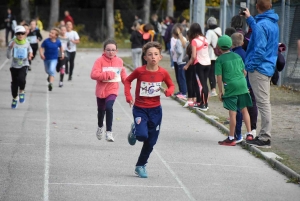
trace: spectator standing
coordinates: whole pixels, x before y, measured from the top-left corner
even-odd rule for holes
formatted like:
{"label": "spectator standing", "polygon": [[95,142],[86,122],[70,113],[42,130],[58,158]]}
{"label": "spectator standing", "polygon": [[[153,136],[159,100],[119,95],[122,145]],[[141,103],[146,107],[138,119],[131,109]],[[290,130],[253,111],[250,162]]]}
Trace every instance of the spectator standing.
{"label": "spectator standing", "polygon": [[255,96],[258,109],[261,115],[261,129],[257,137],[252,140],[247,140],[248,143],[254,146],[263,147],[267,148],[271,147],[271,129],[272,127],[270,97],[270,82],[271,78],[274,73],[276,65],[278,48],[279,34],[279,30],[278,23],[279,17],[272,8],[272,4],[270,0],[257,0],[256,7],[258,14],[254,19],[247,8],[244,12],[248,24],[252,29],[252,33],[246,53],[246,69],[248,73],[250,83],[252,87]]}
{"label": "spectator standing", "polygon": [[11,38],[15,37],[14,36],[14,31],[16,24],[15,18],[10,8],[8,8],[7,11],[7,16],[4,21],[5,23],[5,36],[6,46],[8,46],[9,39],[8,41],[8,37],[10,32],[11,34]]}
{"label": "spectator standing", "polygon": [[[67,30],[66,36],[69,38],[70,42],[69,48],[67,49],[68,55],[68,61],[66,67],[66,74],[70,73],[69,74],[68,81],[71,81],[72,79],[73,71],[74,67],[74,63],[76,54],[76,46],[79,42],[80,44],[80,39],[78,34],[77,32],[73,30],[73,23],[70,21],[69,20],[66,24]],[[71,66],[68,66],[68,62],[69,64]]]}
{"label": "spectator standing", "polygon": [[131,43],[132,58],[134,67],[135,68],[142,66],[142,56],[143,38],[143,32],[140,28],[140,24],[138,22],[134,22],[133,26],[134,28],[134,30],[132,31],[130,39]]}
{"label": "spectator standing", "polygon": [[38,15],[36,18],[37,19],[35,19],[37,24],[37,28],[41,31],[43,30],[43,24],[40,19]]}
{"label": "spectator standing", "polygon": [[154,28],[155,33],[154,36],[153,41],[158,41],[158,37],[161,32],[162,28],[160,23],[158,22],[158,18],[157,14],[152,14],[150,22]]}
{"label": "spectator standing", "polygon": [[210,96],[217,96],[216,90],[216,86],[215,67],[215,62],[217,58],[217,57],[214,52],[214,48],[216,48],[218,39],[222,34],[221,28],[217,26],[217,21],[215,17],[210,17],[207,21],[208,30],[207,30],[206,34],[206,38],[209,45],[208,52],[209,50],[209,55],[211,62],[211,66],[209,72],[209,77],[208,75],[211,91]]}
{"label": "spectator standing", "polygon": [[74,21],[68,10],[67,9],[64,13],[65,16],[64,21],[65,23],[70,22],[74,25]]}
{"label": "spectator standing", "polygon": [[[167,45],[168,53],[170,54],[171,44],[172,32],[172,31],[174,24],[174,18],[170,16],[167,16],[166,19],[166,23],[168,27],[167,27],[164,37],[165,42]],[[174,65],[173,60],[171,55],[170,55],[171,67],[172,68],[174,68]]]}

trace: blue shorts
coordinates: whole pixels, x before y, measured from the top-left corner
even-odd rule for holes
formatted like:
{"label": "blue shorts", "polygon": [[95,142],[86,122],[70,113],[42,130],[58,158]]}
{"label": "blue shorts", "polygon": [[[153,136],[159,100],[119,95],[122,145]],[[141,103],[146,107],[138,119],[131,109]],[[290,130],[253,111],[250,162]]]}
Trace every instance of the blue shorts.
{"label": "blue shorts", "polygon": [[58,59],[53,59],[55,60],[44,60],[44,64],[46,73],[50,76],[53,76],[54,77],[56,72],[57,60]]}

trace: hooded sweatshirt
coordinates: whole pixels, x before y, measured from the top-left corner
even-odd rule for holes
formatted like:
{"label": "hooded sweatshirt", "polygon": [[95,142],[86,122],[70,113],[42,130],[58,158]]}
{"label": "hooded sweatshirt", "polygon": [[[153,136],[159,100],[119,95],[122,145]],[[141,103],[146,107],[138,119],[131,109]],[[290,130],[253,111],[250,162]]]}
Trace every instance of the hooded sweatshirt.
{"label": "hooded sweatshirt", "polygon": [[[29,66],[28,55],[30,53],[32,53],[32,49],[29,42],[28,43],[27,39],[21,40],[21,41],[16,38],[14,38],[14,39],[10,41],[7,50],[7,58],[9,59],[13,57],[11,67],[16,68],[21,68],[24,66]],[[14,42],[13,48],[10,48],[10,47],[13,42]]]}
{"label": "hooded sweatshirt", "polygon": [[249,72],[254,72],[255,70],[264,75],[271,77],[274,73],[276,65],[278,48],[279,36],[279,32],[278,23],[279,17],[273,10],[269,10],[265,12],[256,16],[255,19],[251,16],[247,19],[247,22],[251,28],[252,32],[246,53],[245,65],[245,69]]}
{"label": "hooded sweatshirt", "polygon": [[[122,59],[116,56],[112,58],[108,58],[104,53],[101,57],[96,60],[92,69],[91,74],[91,79],[96,80],[97,82],[96,87],[96,91],[95,93],[98,98],[105,98],[112,94],[116,95],[117,97],[119,88],[119,83],[117,82],[107,82],[110,80],[114,79],[116,74],[116,71],[120,70],[120,77],[123,84],[127,76],[126,73],[124,66],[123,68],[123,63]],[[114,69],[115,71],[111,70]]]}
{"label": "hooded sweatshirt", "polygon": [[217,58],[217,57],[214,52],[214,49],[217,45],[217,43],[219,36],[222,36],[222,31],[220,27],[217,27],[207,30],[206,34],[206,38],[209,45],[208,50],[210,59],[212,60],[216,60]]}

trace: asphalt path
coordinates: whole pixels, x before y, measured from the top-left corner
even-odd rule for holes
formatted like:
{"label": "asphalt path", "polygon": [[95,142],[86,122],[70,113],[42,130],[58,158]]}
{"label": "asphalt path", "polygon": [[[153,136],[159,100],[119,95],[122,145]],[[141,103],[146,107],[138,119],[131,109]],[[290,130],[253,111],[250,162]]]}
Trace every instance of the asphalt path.
{"label": "asphalt path", "polygon": [[[135,146],[130,146],[127,141],[127,135],[133,118],[131,109],[125,100],[122,83],[120,86],[120,93],[114,105],[114,115],[113,130],[115,142],[99,141],[95,134],[97,126],[97,110],[95,92],[95,81],[90,79],[90,72],[96,58],[102,54],[101,50],[86,50],[77,52],[73,78],[71,82],[65,81],[64,88],[59,88],[57,78],[52,92],[48,92],[46,78],[42,61],[38,56],[33,62],[32,71],[27,74],[26,95],[26,102],[13,111],[10,107],[11,101],[10,83],[11,79],[9,68],[10,62],[5,57],[5,50],[0,48],[0,197],[0,201],[29,200],[81,201],[86,200],[120,200],[124,201],[141,200],[183,201],[188,200],[264,200],[268,201],[281,200],[299,201],[300,195],[300,185],[289,183],[287,177],[274,170],[264,161],[257,158],[239,146],[232,147],[220,146],[216,142],[225,138],[220,131],[170,98],[161,96],[163,112],[163,119],[160,136],[147,164],[148,175],[147,179],[138,178],[134,173],[135,165],[142,145],[139,141]],[[119,56],[129,56],[131,51],[120,51]]]}

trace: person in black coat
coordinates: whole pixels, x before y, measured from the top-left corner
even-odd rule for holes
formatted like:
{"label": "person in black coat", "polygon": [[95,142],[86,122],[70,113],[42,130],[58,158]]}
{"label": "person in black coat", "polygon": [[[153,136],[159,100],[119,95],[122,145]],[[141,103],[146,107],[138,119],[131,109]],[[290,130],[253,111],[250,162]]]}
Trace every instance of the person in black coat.
{"label": "person in black coat", "polygon": [[16,24],[15,17],[13,16],[10,8],[8,8],[7,11],[7,15],[4,21],[5,23],[5,31],[6,29],[5,33],[6,47],[8,44],[8,36],[10,32],[11,34],[11,38],[15,37],[14,36],[14,27]]}

